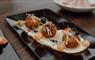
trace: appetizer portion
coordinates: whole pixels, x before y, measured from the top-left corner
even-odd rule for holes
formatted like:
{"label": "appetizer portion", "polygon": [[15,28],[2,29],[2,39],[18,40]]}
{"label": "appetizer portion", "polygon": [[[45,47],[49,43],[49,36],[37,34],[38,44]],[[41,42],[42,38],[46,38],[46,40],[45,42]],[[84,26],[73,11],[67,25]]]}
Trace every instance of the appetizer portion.
{"label": "appetizer portion", "polygon": [[31,14],[25,14],[27,15],[25,19],[26,20],[19,20],[16,22],[16,26],[22,29],[23,30],[27,30],[28,29],[29,30],[33,30],[40,26],[41,22],[39,21],[42,20],[37,17]]}
{"label": "appetizer portion", "polygon": [[[84,50],[88,48],[90,44],[91,43],[87,40],[83,39],[80,35],[80,33],[76,33],[78,32],[72,30],[72,28],[71,28],[66,25],[66,27],[64,24],[63,29],[58,30],[55,24],[52,23],[54,22],[48,21],[48,20],[44,18],[43,20],[33,15],[29,14],[28,14],[26,18],[24,19],[26,20],[21,21],[17,21],[17,23],[19,26],[17,27],[19,27],[26,32],[28,36],[32,37],[33,39],[39,43],[49,47],[53,49],[61,52],[72,53],[76,53]],[[29,28],[30,30],[31,31],[28,30]]]}
{"label": "appetizer portion", "polygon": [[67,39],[68,39],[65,44],[66,44],[66,47],[69,48],[74,48],[78,46],[78,42],[76,41],[75,37],[73,38],[72,36],[68,36]]}
{"label": "appetizer portion", "polygon": [[74,34],[76,33],[72,31],[71,28],[65,27],[63,30],[63,31],[65,34],[63,37],[63,41],[65,41],[65,46],[68,48],[73,48],[77,47],[80,43],[81,40],[80,39],[79,34]]}
{"label": "appetizer portion", "polygon": [[44,37],[48,38],[53,37],[55,36],[56,32],[56,26],[51,22],[47,22],[47,23],[43,25],[41,31]]}
{"label": "appetizer portion", "polygon": [[39,19],[37,17],[33,16],[30,14],[28,14],[25,20],[25,23],[26,27],[27,27],[31,29],[38,27],[39,23]]}

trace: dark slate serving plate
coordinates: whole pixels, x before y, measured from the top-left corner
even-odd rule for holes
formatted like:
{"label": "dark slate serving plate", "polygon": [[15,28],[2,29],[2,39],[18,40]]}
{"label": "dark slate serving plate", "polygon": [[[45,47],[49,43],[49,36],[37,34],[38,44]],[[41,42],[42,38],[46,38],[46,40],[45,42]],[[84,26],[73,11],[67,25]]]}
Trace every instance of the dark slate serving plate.
{"label": "dark slate serving plate", "polygon": [[[18,14],[10,16],[9,16],[5,18],[9,25],[12,29],[12,30],[16,32],[16,33],[19,37],[20,39],[21,37],[21,40],[25,45],[26,46],[32,51],[30,52],[34,52],[33,53],[37,59],[38,60],[38,59],[41,60],[89,60],[87,59],[91,60],[94,59],[95,55],[94,51],[95,53],[95,44],[94,46],[95,42],[95,37],[92,36],[84,31],[83,30],[72,23],[66,20],[60,16],[48,9],[42,9],[44,10],[31,11],[23,13]],[[47,49],[49,48],[42,46],[44,45],[41,45],[36,42],[31,38],[28,36],[27,37],[27,33],[26,33],[22,30],[18,28],[14,25],[15,21],[20,20],[24,20],[26,16],[27,13],[33,14],[38,17],[44,20],[44,18],[45,18],[51,21],[56,25],[58,29],[62,29],[64,27],[62,26],[67,26],[71,27],[74,31],[79,32],[83,38],[89,40],[91,43],[90,47],[86,50],[81,53],[75,54],[71,54],[61,53],[61,54],[57,52],[53,51],[55,50]]]}

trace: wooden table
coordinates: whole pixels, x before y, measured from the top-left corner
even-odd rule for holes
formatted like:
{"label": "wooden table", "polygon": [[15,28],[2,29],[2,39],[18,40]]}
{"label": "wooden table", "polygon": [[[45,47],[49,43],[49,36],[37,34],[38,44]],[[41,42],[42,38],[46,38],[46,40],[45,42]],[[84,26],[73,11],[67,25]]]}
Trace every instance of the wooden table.
{"label": "wooden table", "polygon": [[4,21],[4,17],[10,15],[19,13],[33,10],[43,9],[47,8],[52,10],[58,14],[59,14],[65,18],[66,19],[70,21],[78,26],[87,32],[95,36],[95,26],[94,28],[95,24],[95,12],[93,11],[94,12],[79,13],[74,13],[63,10],[63,9],[54,3],[53,2],[52,0],[0,0],[0,10],[1,8],[0,15],[0,19],[1,23],[0,21],[0,26],[5,36],[9,41],[15,48],[17,52],[21,58],[23,60],[34,60],[33,57],[33,55],[29,53],[29,52],[22,42],[18,39],[16,35],[8,26],[5,20]]}

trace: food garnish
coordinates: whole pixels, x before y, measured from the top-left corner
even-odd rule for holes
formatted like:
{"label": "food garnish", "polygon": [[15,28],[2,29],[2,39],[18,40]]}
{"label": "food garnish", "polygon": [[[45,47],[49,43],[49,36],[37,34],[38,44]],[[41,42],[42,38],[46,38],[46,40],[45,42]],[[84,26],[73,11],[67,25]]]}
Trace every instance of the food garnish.
{"label": "food garnish", "polygon": [[63,52],[65,48],[65,47],[64,43],[61,43],[57,45],[57,50]]}
{"label": "food garnish", "polygon": [[53,23],[49,22],[47,23],[43,26],[42,27],[41,31],[44,37],[49,38],[50,37],[54,37],[56,33],[56,27]]}
{"label": "food garnish", "polygon": [[16,23],[17,26],[21,26],[25,24],[25,21],[21,20],[18,20]]}
{"label": "food garnish", "polygon": [[37,32],[34,39],[36,40],[39,40],[43,38],[43,37],[42,33],[38,32],[38,34]]}

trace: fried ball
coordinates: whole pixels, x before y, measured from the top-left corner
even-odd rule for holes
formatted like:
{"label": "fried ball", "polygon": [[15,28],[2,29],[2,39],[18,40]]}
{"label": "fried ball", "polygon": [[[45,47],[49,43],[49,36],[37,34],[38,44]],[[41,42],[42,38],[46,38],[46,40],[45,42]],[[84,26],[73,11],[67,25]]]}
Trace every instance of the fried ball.
{"label": "fried ball", "polygon": [[74,48],[78,46],[78,42],[70,36],[69,36],[68,40],[68,44],[65,46],[68,48]]}
{"label": "fried ball", "polygon": [[26,17],[25,22],[26,20],[25,24],[28,28],[32,29],[38,26],[39,25],[39,21],[35,18],[34,17],[29,15],[29,16]]}
{"label": "fried ball", "polygon": [[49,38],[50,37],[54,37],[56,33],[56,28],[54,24],[49,25],[51,26],[47,25],[43,26],[41,30],[42,33],[44,37]]}

